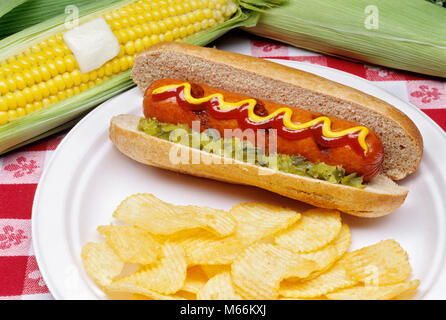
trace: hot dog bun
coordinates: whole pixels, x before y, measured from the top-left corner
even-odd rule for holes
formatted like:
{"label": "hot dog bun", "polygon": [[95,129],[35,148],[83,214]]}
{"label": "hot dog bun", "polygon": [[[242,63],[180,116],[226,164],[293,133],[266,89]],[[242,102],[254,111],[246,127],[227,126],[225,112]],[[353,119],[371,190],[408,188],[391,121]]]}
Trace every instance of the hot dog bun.
{"label": "hot dog bun", "polygon": [[[299,200],[320,207],[337,209],[350,214],[362,217],[377,217],[385,215],[394,211],[403,203],[408,192],[406,188],[400,187],[385,175],[378,175],[370,181],[365,189],[359,189],[331,183],[311,178],[285,173],[279,171],[229,159],[230,163],[215,164],[215,155],[157,138],[137,130],[138,124],[141,117],[134,115],[120,115],[112,118],[110,128],[110,138],[117,148],[124,154],[138,162],[174,171],[231,183],[251,185],[271,191],[293,199]],[[199,155],[200,164],[185,163],[173,164],[169,159],[169,152],[173,146],[182,149],[187,149],[190,154],[190,160]]]}
{"label": "hot dog bun", "polygon": [[174,42],[164,42],[150,47],[135,57],[132,73],[133,79],[143,93],[151,82],[165,78],[171,78],[200,83],[242,94],[324,114],[337,117],[364,125],[376,132],[383,142],[384,150],[383,174],[394,180],[402,179],[417,169],[421,160],[423,148],[422,137],[414,123],[400,111],[387,103],[357,90],[312,74],[291,68],[268,61],[239,54]]}

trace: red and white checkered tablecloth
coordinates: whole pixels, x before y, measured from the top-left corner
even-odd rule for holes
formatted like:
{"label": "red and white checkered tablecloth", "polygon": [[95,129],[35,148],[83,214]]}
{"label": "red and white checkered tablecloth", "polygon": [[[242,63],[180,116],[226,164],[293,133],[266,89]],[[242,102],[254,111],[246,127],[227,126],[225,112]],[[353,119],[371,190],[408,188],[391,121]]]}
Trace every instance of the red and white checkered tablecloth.
{"label": "red and white checkered tablecloth", "polygon": [[[52,299],[39,270],[33,251],[31,237],[31,217],[33,200],[39,179],[54,151],[66,132],[36,143],[0,157],[0,299]],[[446,131],[446,80],[393,70],[386,68],[351,62],[284,45],[238,32],[231,32],[216,42],[217,48],[230,51],[234,51],[263,58],[274,58],[308,62],[341,70],[356,75],[373,82],[377,86],[412,104],[421,109]]]}

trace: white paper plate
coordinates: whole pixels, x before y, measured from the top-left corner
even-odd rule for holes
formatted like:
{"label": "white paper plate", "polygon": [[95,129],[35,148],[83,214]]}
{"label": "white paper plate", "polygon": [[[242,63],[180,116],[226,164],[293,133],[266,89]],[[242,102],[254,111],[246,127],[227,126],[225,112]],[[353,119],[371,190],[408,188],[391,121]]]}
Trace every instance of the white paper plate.
{"label": "white paper plate", "polygon": [[[83,268],[80,257],[81,248],[86,242],[100,240],[95,227],[112,222],[112,212],[122,200],[131,194],[143,192],[152,193],[163,200],[179,204],[204,205],[226,209],[241,201],[268,201],[273,203],[299,207],[298,203],[263,190],[245,186],[232,185],[175,173],[141,165],[126,157],[116,150],[108,138],[108,128],[111,117],[121,113],[142,114],[142,96],[136,88],[107,101],[84,118],[64,139],[55,152],[41,179],[36,192],[33,209],[33,244],[40,270],[49,289],[56,299],[101,299],[106,298],[102,291],[90,280]],[[388,238],[396,239],[408,253],[413,270],[413,277],[422,281],[415,299],[446,299],[445,239],[446,155],[446,138],[444,132],[421,111],[358,77],[329,68],[298,62],[278,60],[277,62],[320,75],[366,92],[388,102],[405,112],[417,125],[423,135],[425,146],[423,159],[419,170],[400,183],[411,190],[402,208],[385,217],[374,219],[363,219],[342,215],[344,219],[352,229],[352,250]]]}

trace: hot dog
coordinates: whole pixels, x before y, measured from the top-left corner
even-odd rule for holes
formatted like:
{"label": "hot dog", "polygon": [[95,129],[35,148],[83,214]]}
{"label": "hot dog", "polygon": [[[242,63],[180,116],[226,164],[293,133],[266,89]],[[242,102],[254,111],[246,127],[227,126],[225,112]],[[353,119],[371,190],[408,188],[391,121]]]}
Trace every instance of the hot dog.
{"label": "hot dog", "polygon": [[[218,50],[177,43],[162,43],[150,47],[135,57],[131,76],[143,94],[141,100],[143,117],[135,115],[117,115],[110,122],[110,138],[119,151],[138,162],[186,174],[227,182],[254,186],[316,206],[338,210],[361,217],[378,217],[394,211],[402,205],[409,191],[392,181],[401,179],[415,171],[420,163],[423,145],[421,136],[413,121],[391,105],[357,90],[308,73],[256,58]],[[240,145],[248,155],[254,149],[264,149],[267,158],[260,156],[251,162],[226,154],[210,143],[214,150],[200,144],[196,146],[190,144],[194,134],[205,137],[210,128],[225,137],[215,141],[226,143],[227,129],[232,135],[231,145]],[[185,144],[169,137],[177,128],[184,129],[189,139]],[[199,162],[172,161],[171,155],[184,151],[191,159],[198,158]],[[273,152],[280,159],[279,166],[269,166]],[[249,130],[259,133],[253,136],[242,135]],[[274,145],[269,138],[273,135],[277,138]],[[220,161],[231,157],[231,161]]]}
{"label": "hot dog", "polygon": [[[272,102],[254,99],[253,113],[260,118],[256,123],[249,115],[247,103],[240,103],[240,106],[226,111],[219,107],[217,99],[210,97],[216,94],[221,94],[225,102],[238,103],[253,98],[201,84],[190,83],[179,80],[167,79],[161,79],[154,82],[147,87],[144,96],[144,115],[148,118],[156,117],[161,122],[177,124],[181,123],[192,127],[192,122],[197,121],[201,122],[200,131],[211,128],[216,129],[223,137],[225,129],[266,129],[275,128],[277,132],[277,152],[302,156],[314,163],[323,162],[330,165],[341,166],[350,174],[355,173],[364,177],[364,181],[368,181],[381,171],[384,151],[380,138],[370,129],[352,122],[333,117],[326,117],[318,113],[291,107]],[[283,122],[284,113],[288,110],[292,111],[290,119],[293,123],[308,124],[308,128],[297,130],[287,127]],[[338,137],[331,137],[324,134],[322,129],[325,119],[329,118],[328,130],[332,130],[335,134],[347,130],[345,134]],[[184,98],[188,95],[196,99],[206,100],[209,96],[208,102],[192,104]],[[358,143],[362,131],[366,131],[364,148]],[[268,117],[276,113],[276,117]],[[277,113],[278,109],[284,112]]]}

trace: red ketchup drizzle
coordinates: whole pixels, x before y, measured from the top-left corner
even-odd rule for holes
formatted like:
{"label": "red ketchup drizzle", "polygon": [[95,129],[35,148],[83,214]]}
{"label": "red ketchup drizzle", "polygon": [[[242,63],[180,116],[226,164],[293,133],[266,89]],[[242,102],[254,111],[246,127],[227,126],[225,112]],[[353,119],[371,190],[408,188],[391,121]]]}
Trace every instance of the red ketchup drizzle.
{"label": "red ketchup drizzle", "polygon": [[259,122],[255,122],[250,119],[248,115],[249,104],[245,104],[238,108],[230,110],[223,110],[219,108],[218,98],[214,97],[207,102],[200,104],[190,104],[184,97],[184,87],[180,86],[161,93],[153,94],[151,99],[155,102],[163,101],[168,99],[175,98],[178,105],[183,108],[188,110],[199,111],[206,110],[213,118],[221,120],[237,120],[241,129],[266,129],[277,129],[277,135],[285,139],[292,140],[299,140],[309,137],[313,137],[319,146],[325,148],[334,148],[349,145],[355,152],[364,157],[365,153],[364,149],[359,145],[358,138],[359,132],[352,133],[341,137],[331,138],[324,136],[322,133],[323,122],[318,123],[310,127],[300,130],[288,129],[283,123],[283,114],[279,114],[273,118]]}

